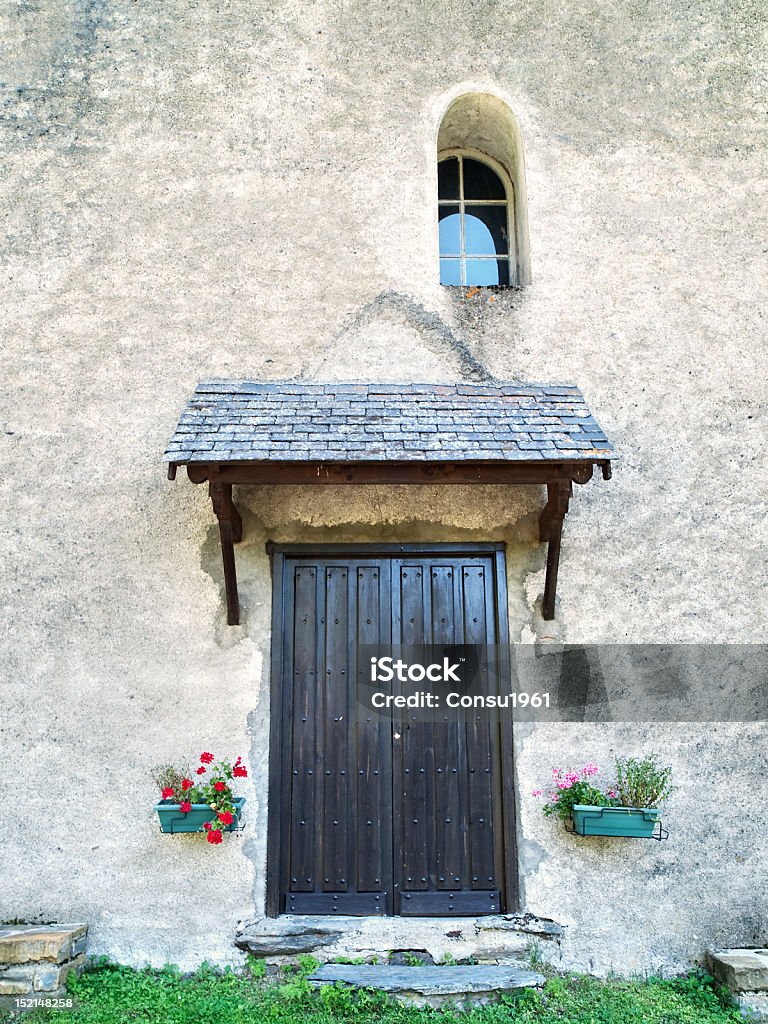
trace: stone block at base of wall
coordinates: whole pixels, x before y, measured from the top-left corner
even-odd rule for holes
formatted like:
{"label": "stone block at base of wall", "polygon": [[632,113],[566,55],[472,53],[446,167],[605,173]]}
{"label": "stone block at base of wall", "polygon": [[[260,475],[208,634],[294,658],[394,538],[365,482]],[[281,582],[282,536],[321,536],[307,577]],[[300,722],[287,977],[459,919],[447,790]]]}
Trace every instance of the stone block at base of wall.
{"label": "stone block at base of wall", "polygon": [[707,962],[712,975],[729,989],[734,996],[745,1020],[753,1022],[768,1022],[768,949],[757,947],[753,948],[735,948],[710,951],[707,955]]}
{"label": "stone block at base of wall", "polygon": [[83,924],[65,924],[61,925],[9,925],[0,927],[0,1009],[16,1009],[25,1002],[47,999],[60,999],[66,996],[66,981],[71,972],[80,973],[85,965],[85,951],[87,939],[87,926]]}

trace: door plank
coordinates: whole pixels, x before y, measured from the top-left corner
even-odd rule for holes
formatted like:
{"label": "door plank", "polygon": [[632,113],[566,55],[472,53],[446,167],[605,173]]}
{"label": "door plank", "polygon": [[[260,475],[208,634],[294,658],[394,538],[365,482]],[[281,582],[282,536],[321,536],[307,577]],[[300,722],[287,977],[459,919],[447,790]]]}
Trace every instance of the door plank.
{"label": "door plank", "polygon": [[346,892],[350,884],[351,870],[348,830],[352,824],[350,816],[349,772],[351,768],[348,695],[350,688],[348,638],[350,611],[349,606],[348,565],[336,562],[324,566],[324,581],[326,600],[323,647],[319,683],[323,691],[322,748],[317,764],[321,771],[323,799],[321,817],[314,824],[322,838],[322,890],[328,892]]}
{"label": "door plank", "polygon": [[293,691],[292,756],[289,762],[291,789],[290,814],[290,867],[288,887],[290,891],[314,891],[317,877],[317,847],[315,829],[319,811],[315,771],[317,752],[316,723],[322,720],[318,714],[317,689],[318,647],[320,641],[320,608],[317,564],[300,564],[293,567],[294,632],[293,637]]}
{"label": "door plank", "polygon": [[[385,913],[392,913],[391,899],[392,885],[392,732],[390,722],[382,721],[355,704],[357,715],[357,754],[355,760],[357,799],[356,830],[358,863],[357,872],[357,889],[361,892],[387,892]],[[386,562],[375,564],[358,564],[354,576],[356,591],[356,635],[358,644],[364,646],[390,643],[390,619],[389,566]],[[369,670],[369,662],[364,658],[360,663],[354,662],[355,678],[360,680]]]}

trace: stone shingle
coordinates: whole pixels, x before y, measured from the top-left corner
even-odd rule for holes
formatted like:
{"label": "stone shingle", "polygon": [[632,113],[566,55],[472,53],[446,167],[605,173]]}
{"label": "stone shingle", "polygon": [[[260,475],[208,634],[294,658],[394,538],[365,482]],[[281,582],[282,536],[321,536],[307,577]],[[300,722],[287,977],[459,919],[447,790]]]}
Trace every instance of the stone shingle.
{"label": "stone shingle", "polygon": [[398,461],[451,461],[559,460],[601,462],[616,458],[612,447],[591,414],[579,389],[572,385],[485,385],[313,384],[210,380],[201,382],[187,404],[165,452],[165,460],[173,463],[252,461],[380,461],[388,457]]}

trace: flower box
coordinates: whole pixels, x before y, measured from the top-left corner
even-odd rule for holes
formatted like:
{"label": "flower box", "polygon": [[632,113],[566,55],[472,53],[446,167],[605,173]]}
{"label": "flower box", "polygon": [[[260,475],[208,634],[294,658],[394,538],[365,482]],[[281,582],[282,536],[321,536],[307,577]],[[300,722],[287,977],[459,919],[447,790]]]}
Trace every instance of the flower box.
{"label": "flower box", "polygon": [[[190,811],[184,812],[180,810],[180,805],[170,800],[158,802],[154,807],[160,819],[160,828],[162,832],[175,834],[201,832],[205,823],[216,818],[216,812],[206,803],[192,803]],[[242,809],[246,801],[244,797],[237,797],[232,801],[234,806],[234,819],[230,825],[217,824],[218,830],[231,832],[238,828]]]}
{"label": "flower box", "polygon": [[641,838],[653,838],[656,826],[661,817],[660,809],[610,806],[597,806],[577,804],[572,807],[571,815],[575,833],[584,836],[607,836]]}

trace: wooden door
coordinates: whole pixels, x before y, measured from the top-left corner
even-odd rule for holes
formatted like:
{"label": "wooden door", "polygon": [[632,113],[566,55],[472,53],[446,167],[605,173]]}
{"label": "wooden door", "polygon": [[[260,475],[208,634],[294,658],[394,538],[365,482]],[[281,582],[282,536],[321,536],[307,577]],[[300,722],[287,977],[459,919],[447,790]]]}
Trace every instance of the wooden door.
{"label": "wooden door", "polygon": [[372,645],[507,644],[503,553],[499,545],[396,546],[373,548],[276,548],[274,552],[273,668],[268,891],[269,913],[384,915],[473,915],[515,908],[516,892],[510,726],[452,711],[431,722],[398,712],[386,718],[367,713],[356,688],[369,660],[363,652]]}

